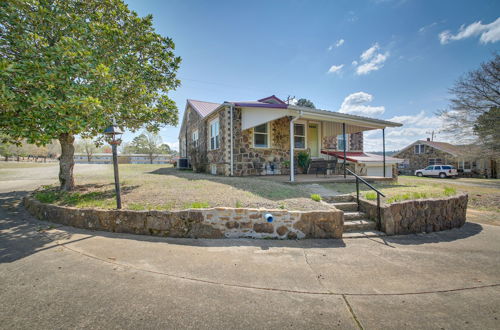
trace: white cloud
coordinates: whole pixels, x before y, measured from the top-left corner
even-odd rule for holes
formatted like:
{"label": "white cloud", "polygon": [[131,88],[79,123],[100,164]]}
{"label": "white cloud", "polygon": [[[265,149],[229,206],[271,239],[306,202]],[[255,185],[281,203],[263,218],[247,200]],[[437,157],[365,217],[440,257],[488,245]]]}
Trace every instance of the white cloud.
{"label": "white cloud", "polygon": [[172,150],[179,151],[179,142],[177,141],[173,142],[165,142]]}
{"label": "white cloud", "polygon": [[448,30],[441,32],[438,36],[441,44],[446,44],[450,42],[467,38],[474,37],[480,35],[480,42],[484,44],[496,42],[500,40],[500,17],[493,22],[488,24],[482,24],[482,21],[475,22],[467,26],[462,25],[459,30],[457,34],[453,34]]}
{"label": "white cloud", "polygon": [[344,64],[340,64],[342,65],[332,65],[328,71],[328,73],[339,73],[340,71],[344,66]]}
{"label": "white cloud", "polygon": [[353,65],[357,65],[356,72],[359,76],[360,75],[368,74],[369,72],[378,70],[383,67],[383,63],[386,61],[389,56],[389,52],[380,53],[380,47],[377,42],[374,45],[363,52],[360,56],[360,64],[356,61],[351,62]]}
{"label": "white cloud", "polygon": [[351,64],[354,66],[357,66],[358,64],[358,63],[355,59],[354,62],[353,60]]}
{"label": "white cloud", "polygon": [[330,51],[334,49],[332,48],[337,48],[343,45],[345,41],[344,39],[339,39],[335,44],[331,45],[328,47],[328,51]]}
{"label": "white cloud", "polygon": [[367,93],[363,92],[358,92],[350,94],[346,97],[340,107],[339,112],[343,113],[360,115],[369,116],[379,115],[385,112],[385,106],[374,106],[366,105],[366,103],[372,102],[373,96]]}
{"label": "white cloud", "polygon": [[[427,115],[424,110],[414,115],[409,115],[395,116],[386,120],[402,123],[403,127],[391,128],[386,128],[386,150],[399,150],[420,139],[424,139],[431,136],[433,130],[435,134],[435,140],[440,141],[447,141],[448,139],[441,131],[443,124],[443,119],[439,117],[431,115]],[[382,151],[382,139],[380,130],[371,131],[365,132],[364,137],[364,148],[368,151]]]}
{"label": "white cloud", "polygon": [[360,57],[362,61],[368,61],[375,53],[379,48],[379,47],[378,43],[375,43],[374,45],[362,53]]}
{"label": "white cloud", "polygon": [[438,24],[437,22],[433,22],[433,23],[423,26],[418,30],[419,33],[423,33],[432,28]]}

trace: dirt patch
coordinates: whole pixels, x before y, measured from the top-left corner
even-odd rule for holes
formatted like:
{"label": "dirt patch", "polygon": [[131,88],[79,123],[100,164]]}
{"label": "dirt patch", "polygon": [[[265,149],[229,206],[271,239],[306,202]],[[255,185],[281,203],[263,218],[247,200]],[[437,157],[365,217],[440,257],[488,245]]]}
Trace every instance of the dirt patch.
{"label": "dirt patch", "polygon": [[483,224],[491,225],[500,226],[500,212],[488,211],[479,210],[475,209],[468,209],[467,212],[467,221],[469,222],[473,222]]}

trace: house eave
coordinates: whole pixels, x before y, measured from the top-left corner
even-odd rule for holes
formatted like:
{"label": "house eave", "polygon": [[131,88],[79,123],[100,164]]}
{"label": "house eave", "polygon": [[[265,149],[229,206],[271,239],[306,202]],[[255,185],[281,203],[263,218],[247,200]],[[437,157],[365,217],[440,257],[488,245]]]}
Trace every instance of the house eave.
{"label": "house eave", "polygon": [[306,107],[301,107],[289,105],[287,109],[297,112],[302,112],[304,116],[315,116],[323,118],[328,118],[332,121],[338,122],[342,122],[355,124],[361,126],[370,127],[374,129],[379,129],[389,127],[400,127],[403,125],[400,123],[360,116],[345,114],[337,112],[328,111],[328,110],[313,109]]}

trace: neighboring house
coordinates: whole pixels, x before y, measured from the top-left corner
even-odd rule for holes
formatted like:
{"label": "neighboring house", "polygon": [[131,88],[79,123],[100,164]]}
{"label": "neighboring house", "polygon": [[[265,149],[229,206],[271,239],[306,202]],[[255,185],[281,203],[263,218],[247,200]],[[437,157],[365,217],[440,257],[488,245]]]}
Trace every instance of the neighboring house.
{"label": "neighboring house", "polygon": [[458,169],[459,173],[481,176],[486,176],[492,178],[498,178],[499,166],[497,161],[489,157],[485,157],[477,146],[471,145],[455,145],[443,142],[432,141],[428,140],[419,140],[411,144],[395,154],[394,156],[405,160],[398,166],[401,173],[414,175],[415,170],[424,168],[430,165],[452,165]]}
{"label": "neighboring house", "polygon": [[[147,154],[118,154],[118,163],[123,164],[151,164],[150,156]],[[112,154],[106,153],[97,153],[92,155],[90,163],[95,164],[112,164]],[[167,154],[154,154],[153,157],[153,164],[167,164],[172,162],[172,156]],[[75,163],[89,163],[87,153],[74,153],[74,159]]]}
{"label": "neighboring house", "polygon": [[[290,163],[291,149],[295,158],[299,152],[306,151],[314,158],[331,159],[333,155],[339,158],[339,163],[344,161],[344,146],[346,153],[346,163],[359,174],[383,176],[384,157],[363,152],[363,131],[401,126],[401,124],[387,121],[329,111],[289,105],[273,95],[256,101],[214,103],[192,100],[187,100],[179,135],[180,157],[189,159],[194,169],[218,175],[237,176],[276,174],[290,174],[290,167],[295,166],[295,162]],[[393,166],[400,160],[386,156],[386,176],[391,178]]]}

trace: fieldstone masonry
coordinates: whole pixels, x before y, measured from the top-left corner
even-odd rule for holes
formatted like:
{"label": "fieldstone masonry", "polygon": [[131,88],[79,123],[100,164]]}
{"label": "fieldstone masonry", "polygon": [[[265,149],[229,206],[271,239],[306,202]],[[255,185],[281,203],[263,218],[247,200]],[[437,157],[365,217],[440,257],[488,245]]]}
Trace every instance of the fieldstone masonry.
{"label": "fieldstone masonry", "polygon": [[[343,233],[344,216],[342,211],[334,209],[326,211],[298,211],[232,208],[191,209],[180,211],[143,211],[121,210],[87,209],[60,206],[42,203],[28,195],[24,200],[24,205],[31,214],[39,219],[86,229],[147,235],[171,237],[200,238],[236,238],[240,237],[257,238],[297,239],[304,238],[341,238]],[[269,213],[273,216],[273,222],[267,222],[264,216]]]}
{"label": "fieldstone masonry", "polygon": [[[381,230],[390,235],[417,233],[428,232],[433,232],[455,228],[463,226],[466,220],[466,213],[468,198],[467,194],[460,195],[443,198],[415,200],[405,201],[381,206]],[[361,209],[373,220],[377,220],[377,207],[375,202],[365,200],[361,200]]]}

